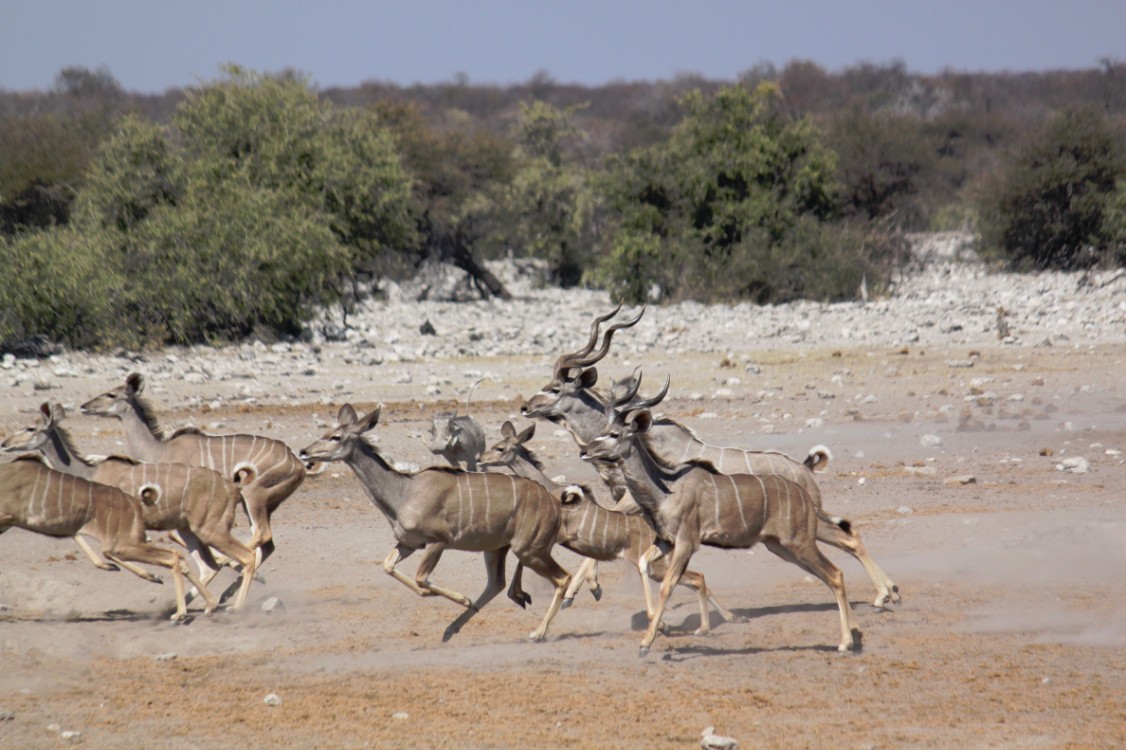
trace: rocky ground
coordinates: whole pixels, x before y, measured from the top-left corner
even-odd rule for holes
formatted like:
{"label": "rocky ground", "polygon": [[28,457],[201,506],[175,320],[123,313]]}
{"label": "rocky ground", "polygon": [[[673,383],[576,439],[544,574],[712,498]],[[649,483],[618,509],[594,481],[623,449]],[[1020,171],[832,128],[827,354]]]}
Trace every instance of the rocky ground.
{"label": "rocky ground", "polygon": [[[280,747],[696,747],[706,725],[748,747],[1120,747],[1126,745],[1126,509],[1126,386],[1126,276],[1120,273],[996,276],[975,265],[940,261],[865,302],[767,307],[651,306],[635,328],[620,332],[600,369],[603,385],[641,365],[651,389],[669,374],[673,387],[663,409],[714,443],[776,448],[801,456],[814,443],[828,444],[835,457],[820,480],[826,508],[855,522],[875,560],[898,582],[904,601],[884,611],[871,607],[872,589],[860,566],[834,549],[826,553],[843,569],[865,640],[860,654],[838,655],[835,605],[825,587],[765,552],[703,550],[693,561],[723,603],[746,620],[727,624],[713,614],[711,635],[692,635],[700,620],[691,595],[677,594],[667,620],[674,630],[645,659],[636,656],[645,618],[637,577],[622,564],[602,566],[603,600],[584,594],[556,619],[545,644],[524,643],[549,600],[549,587],[533,575],[524,580],[535,601],[527,612],[499,597],[448,643],[440,637],[458,609],[446,600],[421,599],[383,574],[380,562],[393,545],[387,524],[341,465],[309,478],[275,515],[276,551],[253,586],[249,608],[170,626],[171,588],[93,569],[72,544],[14,530],[0,537],[0,747],[182,748],[240,744]],[[547,380],[555,357],[584,343],[592,317],[613,306],[603,293],[538,289],[526,277],[509,275],[513,302],[419,302],[417,288],[386,288],[386,298],[347,315],[327,314],[304,342],[96,356],[67,352],[42,360],[0,361],[0,429],[5,435],[29,423],[43,400],[74,407],[139,370],[164,425],[263,433],[303,448],[331,426],[340,404],[385,405],[378,433],[383,452],[408,466],[433,463],[420,439],[434,413],[454,409],[480,377],[470,408],[493,440],[506,418],[523,427],[518,406]],[[552,475],[595,482],[567,434],[541,423],[533,444]],[[79,446],[94,454],[125,449],[118,425],[73,413],[66,423]],[[432,579],[473,595],[485,584],[480,556],[449,551]],[[557,558],[572,570],[579,558],[562,550]]]}

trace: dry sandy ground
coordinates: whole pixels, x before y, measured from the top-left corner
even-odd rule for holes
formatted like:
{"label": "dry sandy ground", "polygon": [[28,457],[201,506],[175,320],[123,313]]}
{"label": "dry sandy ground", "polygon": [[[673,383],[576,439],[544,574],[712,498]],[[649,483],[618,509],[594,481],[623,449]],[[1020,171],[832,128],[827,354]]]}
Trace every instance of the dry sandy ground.
{"label": "dry sandy ground", "polygon": [[[831,446],[835,458],[820,479],[826,508],[855,522],[873,556],[899,585],[904,600],[886,612],[871,607],[872,589],[858,563],[833,549],[826,552],[844,571],[863,634],[862,653],[837,654],[837,615],[828,589],[765,552],[703,550],[693,561],[723,603],[746,620],[727,624],[713,614],[711,635],[693,636],[699,618],[693,596],[681,588],[666,619],[674,631],[638,658],[645,613],[636,575],[620,563],[603,565],[601,602],[584,593],[557,618],[545,643],[524,643],[549,601],[549,587],[533,575],[525,579],[535,603],[525,612],[500,596],[446,644],[441,634],[459,610],[446,600],[419,598],[383,574],[379,563],[393,545],[387,524],[343,465],[311,478],[273,517],[278,550],[255,583],[247,610],[170,625],[171,588],[91,568],[72,543],[13,530],[0,539],[0,747],[181,748],[256,746],[273,748],[450,747],[693,748],[708,724],[749,748],[1126,747],[1126,464],[1126,343],[1082,348],[981,346],[977,357],[962,349],[856,349],[753,352],[757,373],[708,354],[645,363],[650,390],[669,371],[674,387],[664,410],[715,443],[776,448],[801,456],[816,442]],[[378,433],[387,456],[425,466],[433,462],[416,436],[445,402],[373,369],[310,378],[307,403],[241,403],[220,391],[233,386],[169,381],[150,394],[166,427],[193,422],[280,437],[299,449],[323,433],[341,403],[386,404]],[[475,395],[474,410],[493,439],[526,397],[547,379],[551,357],[529,360],[498,359],[431,363],[459,391],[469,371],[495,375]],[[26,424],[44,395],[74,405],[117,383],[74,377],[59,391],[9,396],[0,418],[4,434]],[[569,437],[541,423],[534,444],[551,473],[591,482]],[[432,579],[475,596],[486,580],[480,556],[448,551]],[[121,450],[121,434],[112,423],[74,415],[67,422],[77,442],[91,453]],[[605,376],[624,376],[636,363],[611,355],[600,365]],[[1089,461],[1086,474],[1057,470],[1071,456]],[[740,380],[728,399],[709,396],[732,375]],[[285,611],[261,611],[269,597],[279,597]],[[562,550],[557,558],[573,569],[578,558]],[[188,403],[220,404],[207,415]]]}

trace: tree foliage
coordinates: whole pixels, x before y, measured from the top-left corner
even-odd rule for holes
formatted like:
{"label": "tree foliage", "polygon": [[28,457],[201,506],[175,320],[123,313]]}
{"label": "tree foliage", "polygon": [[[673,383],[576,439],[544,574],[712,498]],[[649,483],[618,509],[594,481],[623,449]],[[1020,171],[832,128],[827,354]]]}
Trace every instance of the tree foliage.
{"label": "tree foliage", "polygon": [[613,162],[608,183],[611,211],[620,217],[610,242],[611,250],[600,269],[602,279],[618,295],[637,303],[655,290],[665,299],[782,301],[800,296],[839,296],[840,291],[820,286],[818,268],[832,244],[827,224],[836,214],[838,188],[834,178],[835,160],[810,120],[789,118],[780,111],[777,88],[762,83],[753,90],[743,86],[725,87],[712,98],[693,92],[684,101],[688,113],[667,144],[637,150]]}
{"label": "tree foliage", "polygon": [[1057,117],[1017,155],[1003,175],[1000,188],[985,199],[993,202],[992,218],[984,226],[986,240],[1017,268],[1082,268],[1113,260],[1114,206],[1122,175],[1126,172],[1126,141],[1120,128],[1116,128],[1103,112],[1093,108],[1066,111]]}

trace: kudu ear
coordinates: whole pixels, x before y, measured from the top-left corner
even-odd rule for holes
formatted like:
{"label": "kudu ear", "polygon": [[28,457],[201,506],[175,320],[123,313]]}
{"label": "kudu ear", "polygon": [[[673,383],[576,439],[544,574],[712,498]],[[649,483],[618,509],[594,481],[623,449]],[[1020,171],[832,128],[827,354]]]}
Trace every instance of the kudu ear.
{"label": "kudu ear", "polygon": [[597,368],[592,366],[584,369],[579,377],[579,382],[582,388],[587,389],[591,389],[596,384],[598,377]]}
{"label": "kudu ear", "polygon": [[126,393],[131,396],[141,392],[144,388],[144,380],[142,374],[134,372],[130,374],[126,380]]}
{"label": "kudu ear", "polygon": [[516,442],[523,444],[529,441],[535,435],[536,424],[532,423],[531,425],[519,434],[516,438]]}
{"label": "kudu ear", "polygon": [[56,403],[52,404],[45,404],[46,409],[44,412],[46,419],[46,423],[49,425],[54,425],[62,421],[65,417],[65,409],[61,404]]}
{"label": "kudu ear", "polygon": [[50,425],[52,421],[52,405],[48,402],[43,402],[40,406],[39,411],[45,424]]}
{"label": "kudu ear", "polygon": [[516,438],[516,432],[514,427],[510,421],[505,421],[501,427],[501,433],[503,438],[508,439]]}
{"label": "kudu ear", "polygon": [[359,431],[364,432],[368,431],[375,427],[379,420],[382,407],[382,404],[378,404],[373,410],[360,419],[358,423]]}
{"label": "kudu ear", "polygon": [[650,429],[653,419],[652,412],[648,409],[639,409],[641,410],[631,411],[626,415],[625,422],[628,425],[632,425],[636,433],[645,433]]}
{"label": "kudu ear", "polygon": [[354,424],[357,420],[357,415],[354,407],[350,404],[344,404],[338,412],[337,419],[339,426],[348,426]]}

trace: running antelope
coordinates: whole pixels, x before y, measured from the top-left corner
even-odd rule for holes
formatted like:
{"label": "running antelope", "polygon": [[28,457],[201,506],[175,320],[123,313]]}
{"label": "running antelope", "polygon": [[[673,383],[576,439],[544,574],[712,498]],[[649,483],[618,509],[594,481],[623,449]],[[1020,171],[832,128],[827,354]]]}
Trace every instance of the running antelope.
{"label": "running antelope", "polygon": [[[637,319],[609,328],[599,351],[591,353],[598,338],[598,326],[616,314],[616,310],[595,320],[590,339],[585,347],[576,352],[562,355],[555,363],[552,379],[521,408],[522,415],[564,424],[580,447],[600,434],[606,423],[606,414],[616,405],[593,390],[598,378],[596,364],[607,354],[613,330],[635,324]],[[803,462],[782,453],[710,446],[697,439],[689,429],[671,419],[662,417],[654,420],[649,436],[654,453],[667,462],[685,461],[691,458],[705,458],[727,473],[773,473],[788,477],[803,487],[819,509],[823,500],[812,471],[826,467],[830,456],[828,450],[822,446],[814,447]],[[882,608],[886,603],[900,601],[898,587],[871,558],[855,529],[817,522],[817,541],[839,548],[857,559],[865,569],[876,591],[874,606]],[[625,487],[615,466],[600,462],[595,467],[611,487]],[[619,388],[616,400],[623,406],[635,397],[640,380],[636,377],[633,382]]]}
{"label": "running antelope", "polygon": [[668,569],[660,589],[655,614],[641,643],[641,655],[646,654],[656,636],[660,620],[673,587],[678,583],[694,553],[703,545],[725,548],[749,548],[760,542],[779,557],[793,563],[824,582],[835,594],[840,616],[841,640],[837,649],[842,652],[860,647],[860,633],[846,595],[843,574],[822,554],[815,541],[818,522],[836,524],[847,530],[848,521],[828,518],[814,503],[802,486],[780,475],[722,474],[708,461],[694,460],[673,465],[662,460],[650,449],[648,434],[654,420],[648,408],[614,412],[602,433],[583,448],[582,459],[612,463],[621,468],[630,492],[656,530],[657,542],[645,557],[652,562],[659,555],[668,555]]}
{"label": "running antelope", "polygon": [[1,447],[6,452],[36,452],[43,456],[52,467],[64,473],[116,487],[142,500],[145,527],[150,530],[177,531],[196,562],[201,580],[206,586],[219,570],[208,548],[212,547],[242,565],[241,586],[229,609],[238,610],[245,601],[255,567],[255,554],[231,534],[236,508],[241,501],[238,487],[210,469],[183,464],[141,463],[124,456],[111,456],[97,463],[91,461],[76,450],[70,435],[61,425],[65,412],[62,405],[45,403],[40,406],[40,421],[6,438]]}
{"label": "running antelope", "polygon": [[[302,460],[342,461],[354,471],[374,505],[386,516],[398,545],[383,560],[384,571],[421,596],[440,595],[467,608],[447,629],[443,640],[448,640],[504,587],[506,554],[510,548],[520,562],[550,581],[556,587],[553,599],[539,627],[527,637],[534,641],[543,641],[551,621],[559,609],[571,577],[550,555],[560,528],[560,508],[544,487],[531,480],[499,474],[468,472],[450,467],[431,467],[412,474],[396,471],[364,437],[377,424],[382,406],[359,418],[351,405],[344,405],[337,416],[338,425],[300,453]],[[487,587],[475,602],[459,593],[429,582],[429,576],[446,548],[484,553],[488,577]],[[414,581],[396,569],[396,565],[415,551],[424,548]],[[508,596],[523,608],[532,599],[519,588],[519,579],[515,577]]]}
{"label": "running antelope", "polygon": [[131,456],[145,462],[182,463],[211,469],[239,485],[252,530],[252,537],[246,546],[256,550],[256,567],[260,565],[274,550],[270,518],[279,505],[300,486],[306,475],[305,467],[284,442],[250,434],[211,435],[192,427],[181,428],[168,437],[162,431],[150,405],[141,395],[145,382],[138,372],[128,376],[124,384],[83,404],[81,408],[83,414],[120,419],[123,423]]}
{"label": "running antelope", "polygon": [[[40,455],[23,455],[6,464],[0,464],[0,534],[15,526],[52,537],[90,537],[99,541],[104,557],[148,581],[160,583],[159,579],[133,563],[140,563],[168,568],[172,573],[176,599],[176,611],[171,620],[178,621],[187,617],[184,576],[203,593],[206,603],[204,614],[210,614],[216,605],[214,598],[176,550],[167,549],[147,543],[141,501],[119,489],[53,470]],[[104,569],[116,568],[90,555],[91,562]],[[90,547],[80,545],[86,552]]]}
{"label": "running antelope", "polygon": [[[645,571],[640,565],[641,557],[654,543],[655,535],[643,515],[630,515],[605,508],[594,501],[587,488],[559,485],[543,474],[542,464],[526,445],[536,431],[534,423],[517,435],[512,423],[507,421],[502,426],[502,439],[482,456],[482,466],[506,466],[513,474],[534,480],[549,489],[560,501],[562,510],[562,527],[557,543],[586,558],[567,591],[562,606],[567,607],[583,578],[589,562],[625,559],[638,568],[645,596],[647,616],[653,617],[654,604]],[[695,590],[699,597],[701,623],[695,634],[710,632],[709,600],[724,620],[731,621],[735,617],[710,596],[703,574],[686,569],[681,583]],[[648,569],[648,576],[657,581],[662,580],[667,566],[662,559]],[[600,599],[600,589],[595,578],[593,592],[596,599]]]}
{"label": "running antelope", "polygon": [[[814,475],[814,471],[823,470],[831,458],[830,449],[820,444],[811,449],[804,461],[799,461],[782,452],[713,446],[703,441],[689,428],[668,417],[655,416],[648,434],[649,448],[665,462],[681,463],[695,459],[708,461],[723,473],[779,474],[802,486],[818,509],[822,509],[822,496]],[[851,525],[848,529],[818,521],[817,540],[845,551],[860,562],[876,590],[873,606],[880,609],[890,602],[900,602],[899,588],[869,555],[857,531]],[[655,402],[638,401],[637,394],[642,378],[638,369],[631,377],[615,383],[611,405],[615,409],[651,407]]]}

